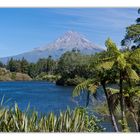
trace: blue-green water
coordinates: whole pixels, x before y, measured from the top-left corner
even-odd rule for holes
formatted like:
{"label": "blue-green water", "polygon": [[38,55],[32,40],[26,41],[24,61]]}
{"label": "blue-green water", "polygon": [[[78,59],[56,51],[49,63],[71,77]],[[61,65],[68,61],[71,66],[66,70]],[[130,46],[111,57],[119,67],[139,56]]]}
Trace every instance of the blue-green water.
{"label": "blue-green water", "polygon": [[72,99],[72,93],[73,87],[68,87],[58,86],[53,83],[36,81],[29,81],[31,82],[26,81],[24,82],[0,82],[0,100],[4,96],[5,105],[12,106],[16,102],[22,110],[26,109],[28,105],[29,104],[30,104],[30,108],[33,109],[37,110],[39,112],[46,113],[51,112],[58,113],[60,110],[63,111],[69,106],[71,108],[73,108],[77,106],[78,104],[76,103],[79,103],[79,105],[84,106],[85,104],[85,99],[87,98],[82,97],[82,100],[81,97],[78,98],[79,102],[76,101]]}
{"label": "blue-green water", "polygon": [[[0,101],[4,96],[4,106],[13,106],[15,103],[15,101],[18,105],[20,109],[24,111],[27,107],[29,103],[30,105],[30,109],[34,109],[40,113],[47,114],[50,112],[54,112],[55,114],[59,114],[60,110],[64,112],[67,108],[68,107],[72,109],[76,107],[77,106],[81,106],[85,107],[86,101],[86,94],[83,94],[75,99],[72,98],[72,92],[74,87],[70,87],[58,86],[53,83],[38,81],[23,81],[21,82],[0,82]],[[108,122],[103,122],[102,125],[107,128],[107,131],[112,131],[112,128],[110,123]],[[95,106],[92,104],[88,107],[92,109]],[[98,96],[101,97],[103,96]]]}

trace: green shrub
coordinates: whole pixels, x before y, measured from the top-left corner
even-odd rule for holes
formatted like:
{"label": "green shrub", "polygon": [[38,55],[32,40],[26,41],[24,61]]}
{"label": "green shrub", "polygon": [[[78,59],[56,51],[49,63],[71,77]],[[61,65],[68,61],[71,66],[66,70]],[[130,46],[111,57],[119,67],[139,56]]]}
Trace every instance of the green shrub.
{"label": "green shrub", "polygon": [[11,79],[15,80],[16,76],[16,73],[14,72],[12,72]]}
{"label": "green shrub", "polygon": [[56,81],[56,84],[59,85],[71,86],[75,86],[83,82],[84,80],[85,82],[85,78],[79,77],[80,76],[75,76],[75,78],[70,78],[66,79],[65,77],[62,77]]}
{"label": "green shrub", "polygon": [[35,79],[38,80],[44,80],[52,82],[56,81],[59,77],[58,75],[54,75],[48,74],[44,72],[42,72],[42,73],[38,75]]}
{"label": "green shrub", "polygon": [[66,85],[75,86],[83,82],[84,80],[85,82],[85,79],[77,76],[76,77],[72,79],[68,78],[66,82]]}

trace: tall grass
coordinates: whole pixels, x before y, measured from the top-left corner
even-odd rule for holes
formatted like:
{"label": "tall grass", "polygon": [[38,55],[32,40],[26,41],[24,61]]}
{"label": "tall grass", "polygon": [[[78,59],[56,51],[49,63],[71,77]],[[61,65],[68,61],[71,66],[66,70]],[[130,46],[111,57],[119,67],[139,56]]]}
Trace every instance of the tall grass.
{"label": "tall grass", "polygon": [[72,111],[73,110],[68,109],[64,112],[60,112],[59,116],[54,115],[54,113],[50,113],[49,115],[41,115],[40,117],[36,111],[32,111],[32,112],[27,110],[25,111],[21,111],[16,103],[15,106],[11,108],[5,108],[1,106],[0,109],[0,132],[99,132],[103,131],[103,130],[99,124],[98,120],[93,116],[89,116],[87,112],[84,108],[77,108]]}

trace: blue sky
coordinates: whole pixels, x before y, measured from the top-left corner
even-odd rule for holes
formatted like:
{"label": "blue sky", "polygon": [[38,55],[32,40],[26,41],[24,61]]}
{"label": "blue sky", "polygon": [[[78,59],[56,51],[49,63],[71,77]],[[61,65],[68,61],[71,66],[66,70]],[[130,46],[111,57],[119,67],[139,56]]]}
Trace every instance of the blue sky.
{"label": "blue sky", "polygon": [[2,9],[1,7],[0,12],[0,57],[15,55],[21,53],[32,50],[34,48],[41,47],[53,41],[58,37],[64,33],[70,30],[76,31],[86,36],[89,40],[98,45],[104,47],[105,40],[109,37],[113,39],[119,47],[122,39],[125,33],[125,28],[131,24],[135,23],[135,20],[138,16],[137,12],[137,8],[41,8],[43,9],[35,8],[37,9],[32,8],[28,9],[26,8],[22,8],[13,9],[15,8],[7,9]]}

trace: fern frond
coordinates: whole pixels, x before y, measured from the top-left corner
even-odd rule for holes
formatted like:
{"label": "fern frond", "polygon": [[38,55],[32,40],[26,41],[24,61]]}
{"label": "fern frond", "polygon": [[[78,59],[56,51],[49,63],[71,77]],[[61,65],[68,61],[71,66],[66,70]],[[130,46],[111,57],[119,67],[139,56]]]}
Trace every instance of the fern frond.
{"label": "fern frond", "polygon": [[119,93],[119,89],[113,88],[108,87],[107,89],[108,93],[113,94]]}
{"label": "fern frond", "polygon": [[118,55],[117,60],[118,67],[121,69],[124,69],[126,65],[126,60],[124,54],[123,55],[122,53]]}
{"label": "fern frond", "polygon": [[94,93],[96,93],[98,86],[93,84],[90,84],[88,90],[89,92],[93,94]]}
{"label": "fern frond", "polygon": [[128,57],[129,61],[130,61],[134,63],[140,64],[140,48],[138,49],[136,49],[131,53],[129,59]]}
{"label": "fern frond", "polygon": [[114,63],[115,62],[111,61],[109,62],[104,62],[100,64],[98,65],[100,66],[96,66],[100,69],[103,68],[105,70],[110,70],[112,67]]}
{"label": "fern frond", "polygon": [[132,67],[127,67],[126,70],[128,77],[132,80],[136,80],[136,81],[140,80],[140,78],[136,72],[136,71],[131,68]]}
{"label": "fern frond", "polygon": [[133,94],[138,96],[139,98],[140,96],[140,87],[138,86],[130,88],[129,87],[128,92],[129,94]]}
{"label": "fern frond", "polygon": [[90,80],[87,80],[76,86],[74,90],[73,89],[72,97],[79,96],[82,91],[87,90],[88,90],[89,85],[92,84],[93,84],[93,80],[89,79]]}
{"label": "fern frond", "polygon": [[114,93],[116,94],[112,94],[109,96],[109,100],[110,106],[112,111],[115,112],[117,109],[119,105],[119,93]]}

